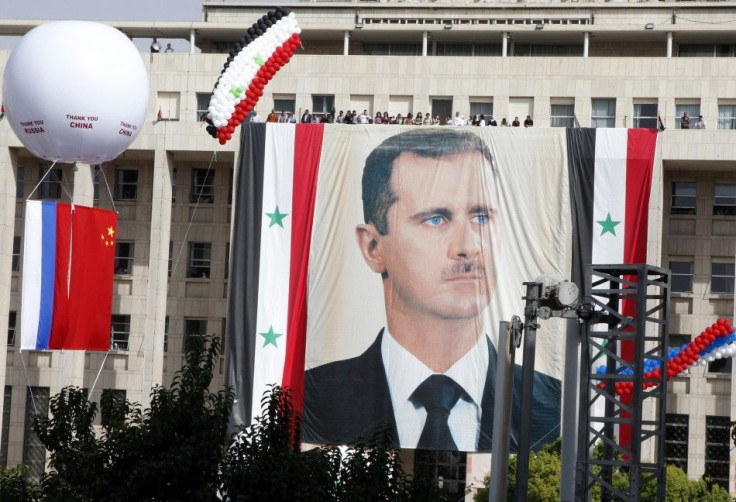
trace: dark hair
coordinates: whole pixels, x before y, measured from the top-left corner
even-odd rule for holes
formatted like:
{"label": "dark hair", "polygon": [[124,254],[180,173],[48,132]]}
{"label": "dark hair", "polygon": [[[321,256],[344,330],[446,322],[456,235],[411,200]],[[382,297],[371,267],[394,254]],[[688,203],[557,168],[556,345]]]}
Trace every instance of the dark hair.
{"label": "dark hair", "polygon": [[492,169],[493,164],[490,150],[484,141],[477,135],[468,131],[459,131],[449,128],[429,128],[409,131],[390,137],[385,140],[370,153],[366,160],[362,180],[362,192],[363,208],[365,223],[373,223],[380,235],[388,234],[388,210],[397,200],[397,196],[391,184],[391,179],[394,161],[403,153],[410,153],[425,158],[437,158],[461,153],[478,152],[487,160]]}

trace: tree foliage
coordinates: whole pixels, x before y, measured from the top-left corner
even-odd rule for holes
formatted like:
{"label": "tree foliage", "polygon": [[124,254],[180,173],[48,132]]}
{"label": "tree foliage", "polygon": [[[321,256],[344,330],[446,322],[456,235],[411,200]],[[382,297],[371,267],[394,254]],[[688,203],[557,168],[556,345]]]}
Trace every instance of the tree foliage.
{"label": "tree foliage", "polygon": [[[43,501],[85,502],[92,501],[233,501],[406,502],[444,499],[434,479],[419,476],[412,478],[405,474],[388,433],[347,448],[325,447],[302,451],[299,441],[301,425],[300,415],[293,408],[288,390],[275,386],[262,399],[262,414],[227,440],[228,419],[233,403],[233,394],[228,390],[213,392],[209,390],[220,349],[219,339],[214,337],[190,339],[184,365],[169,388],[158,386],[151,392],[151,406],[145,409],[111,392],[104,392],[99,406],[88,400],[85,390],[69,386],[50,399],[50,415],[34,417],[34,431],[49,452],[50,468],[37,485],[27,481],[25,466],[0,470],[0,501],[38,502]],[[101,427],[94,426],[98,410],[101,415]]]}
{"label": "tree foliage", "polygon": [[[526,500],[530,502],[555,502],[559,500],[561,459],[561,439],[547,445],[539,452],[530,456],[528,492]],[[705,479],[693,481],[678,467],[668,465],[666,469],[667,478],[665,500],[672,502],[706,501],[711,502],[730,502],[731,498],[726,490],[720,486]],[[515,455],[510,458],[509,469],[507,500],[515,501],[514,493],[516,478],[517,458]],[[655,502],[657,493],[657,480],[653,479],[642,487],[640,501],[645,502]],[[613,473],[612,482],[615,487],[623,489],[629,485],[628,474],[616,469]],[[487,475],[484,480],[484,487],[475,494],[474,501],[479,502],[487,502],[489,493],[490,479]],[[591,501],[596,502],[601,501],[601,486],[595,485],[592,490]],[[602,458],[602,443],[598,443],[594,449],[593,455],[597,458]]]}

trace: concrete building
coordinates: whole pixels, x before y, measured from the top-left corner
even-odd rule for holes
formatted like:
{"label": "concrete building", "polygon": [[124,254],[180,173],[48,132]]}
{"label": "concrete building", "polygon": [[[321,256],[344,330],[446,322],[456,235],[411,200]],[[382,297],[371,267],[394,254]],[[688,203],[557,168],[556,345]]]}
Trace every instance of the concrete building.
{"label": "concrete building", "polygon": [[[648,261],[673,270],[671,346],[680,346],[719,317],[733,317],[736,193],[736,2],[616,1],[387,1],[302,2],[291,5],[302,27],[303,48],[268,86],[256,109],[263,118],[272,109],[300,114],[307,108],[318,116],[340,109],[397,114],[428,112],[435,116],[483,114],[509,120],[533,116],[535,127],[657,127],[659,116],[667,129],[660,134],[651,204]],[[140,135],[123,155],[98,169],[88,165],[58,167],[32,196],[118,209],[119,233],[113,307],[114,349],[108,354],[67,352],[20,352],[14,337],[19,318],[24,203],[49,165],[25,150],[6,122],[0,123],[0,332],[8,332],[7,349],[0,358],[0,385],[4,386],[0,465],[26,463],[42,470],[44,453],[30,434],[29,415],[67,384],[95,390],[90,397],[98,401],[102,389],[113,389],[144,405],[153,384],[169,383],[180,366],[186,337],[225,331],[228,258],[233,170],[238,153],[236,140],[222,147],[206,133],[201,119],[231,44],[265,11],[262,3],[204,1],[202,22],[110,22],[132,38],[186,39],[193,45],[190,53],[142,54],[151,82],[148,118]],[[706,474],[736,492],[735,462],[730,456],[728,423],[736,419],[735,390],[730,360],[697,369],[669,383],[667,459],[683,467],[692,479]],[[435,471],[458,496],[480,484],[489,464],[487,455],[464,455],[445,462],[438,457]],[[22,35],[43,21],[0,21],[0,35]],[[680,130],[682,113],[706,120],[705,130]],[[0,51],[0,71],[5,67],[10,51]]]}

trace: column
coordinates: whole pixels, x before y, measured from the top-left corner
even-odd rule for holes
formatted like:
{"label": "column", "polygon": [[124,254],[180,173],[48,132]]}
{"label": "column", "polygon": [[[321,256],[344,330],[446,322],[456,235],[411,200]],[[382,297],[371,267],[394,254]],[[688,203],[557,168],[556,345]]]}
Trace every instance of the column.
{"label": "column", "polygon": [[429,32],[426,31],[422,32],[422,56],[427,56],[428,38],[428,33]]}
{"label": "column", "polygon": [[140,398],[143,408],[149,404],[149,396],[151,388],[162,383],[163,371],[165,320],[167,307],[168,275],[168,255],[171,227],[172,199],[172,177],[171,172],[174,166],[173,155],[160,148],[155,151],[153,174],[148,273],[149,277],[146,294],[146,315],[142,351],[142,368]]}
{"label": "column", "polygon": [[[0,333],[7,337],[8,329],[11,290],[12,286],[12,252],[14,233],[16,202],[15,196],[16,178],[13,166],[17,164],[17,156],[14,151],[6,147],[0,148],[0,179],[6,180],[0,186]],[[4,390],[6,383],[6,376],[7,354],[9,350],[5,343],[0,354],[0,389]],[[20,310],[16,318],[16,344],[19,345],[20,333]],[[4,135],[0,134],[0,138],[7,139],[3,143],[7,146],[10,133]],[[2,430],[2,417],[0,413],[0,430]],[[13,430],[7,440],[12,441]],[[9,462],[12,451],[9,447]]]}
{"label": "column", "polygon": [[350,32],[346,30],[345,30],[343,34],[343,40],[344,44],[343,51],[343,55],[345,56],[349,55],[349,48]]}
{"label": "column", "polygon": [[190,50],[190,54],[194,54],[195,52],[195,31],[197,30],[191,29],[190,30],[189,34]]}
{"label": "column", "polygon": [[673,40],[673,32],[667,32],[667,53],[666,58],[671,58],[672,56]]}
{"label": "column", "polygon": [[508,55],[508,32],[503,32],[502,35],[502,57],[507,57]]}
{"label": "column", "polygon": [[584,32],[583,47],[583,57],[587,58],[588,57],[589,47],[589,39],[590,33],[588,32]]}

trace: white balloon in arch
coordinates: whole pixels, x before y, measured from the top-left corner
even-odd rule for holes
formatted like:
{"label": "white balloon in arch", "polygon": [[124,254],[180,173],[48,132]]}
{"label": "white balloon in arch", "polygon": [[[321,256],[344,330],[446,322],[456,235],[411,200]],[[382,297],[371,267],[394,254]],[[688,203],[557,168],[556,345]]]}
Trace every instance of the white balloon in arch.
{"label": "white balloon in arch", "polygon": [[115,158],[127,148],[140,132],[147,113],[149,94],[148,76],[140,54],[131,41],[117,29],[100,23],[81,21],[59,21],[40,25],[27,33],[10,55],[4,73],[2,96],[7,118],[13,130],[25,147],[37,156],[47,160],[68,163],[79,162],[98,164]]}

